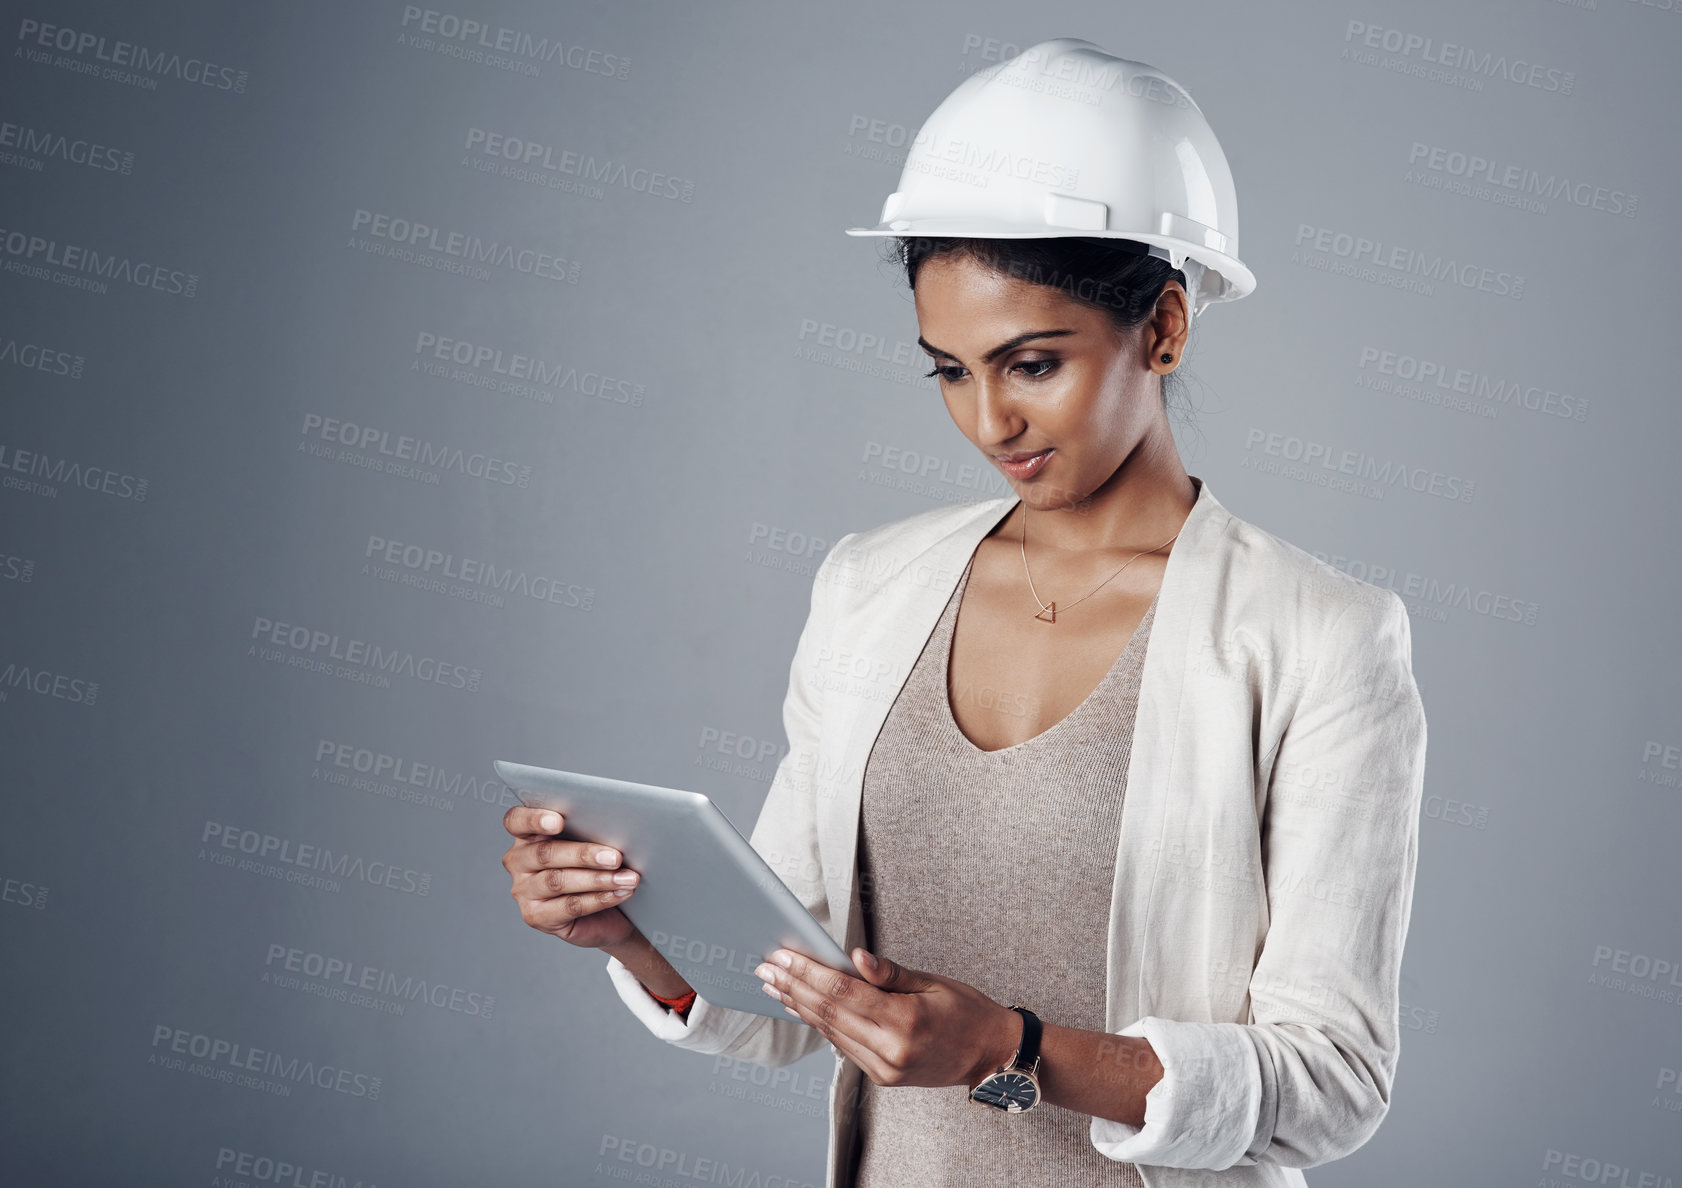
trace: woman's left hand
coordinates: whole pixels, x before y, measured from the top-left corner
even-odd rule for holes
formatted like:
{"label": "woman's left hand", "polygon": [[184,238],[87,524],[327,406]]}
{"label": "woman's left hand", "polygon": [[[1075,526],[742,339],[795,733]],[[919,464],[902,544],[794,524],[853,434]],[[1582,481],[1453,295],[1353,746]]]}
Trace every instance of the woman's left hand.
{"label": "woman's left hand", "polygon": [[852,952],[852,960],[866,980],[833,970],[788,949],[777,949],[755,971],[792,1014],[820,1032],[840,1052],[854,1061],[878,1085],[934,1087],[976,1083],[1011,1057],[1021,1037],[1020,1016],[968,984],[928,972],[905,968],[886,958],[874,957],[859,947]]}

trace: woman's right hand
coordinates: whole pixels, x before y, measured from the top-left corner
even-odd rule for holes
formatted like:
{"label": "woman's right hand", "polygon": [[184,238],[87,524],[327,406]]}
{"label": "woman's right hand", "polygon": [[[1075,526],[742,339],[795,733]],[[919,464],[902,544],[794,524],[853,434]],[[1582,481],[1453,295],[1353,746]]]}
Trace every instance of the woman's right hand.
{"label": "woman's right hand", "polygon": [[578,946],[594,948],[621,943],[636,934],[636,928],[618,907],[636,886],[639,873],[621,868],[622,854],[601,844],[556,838],[565,824],[561,813],[517,804],[505,813],[504,826],[514,839],[502,861],[513,880],[511,893],[527,925]]}

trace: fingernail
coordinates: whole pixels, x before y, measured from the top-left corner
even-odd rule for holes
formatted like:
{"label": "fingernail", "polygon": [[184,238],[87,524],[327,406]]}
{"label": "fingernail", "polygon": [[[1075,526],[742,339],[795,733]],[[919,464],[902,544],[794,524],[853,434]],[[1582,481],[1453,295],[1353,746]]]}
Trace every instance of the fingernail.
{"label": "fingernail", "polygon": [[626,885],[636,883],[638,876],[636,872],[628,870],[622,870],[614,873],[612,877],[613,882]]}
{"label": "fingernail", "polygon": [[792,964],[792,957],[785,951],[780,950],[773,954],[773,960],[780,966],[786,968],[790,968]]}
{"label": "fingernail", "polygon": [[554,832],[559,828],[560,824],[558,816],[552,813],[542,815],[539,822],[540,828],[546,832]]}
{"label": "fingernail", "polygon": [[879,969],[879,963],[875,955],[865,951],[865,960],[869,968],[873,971]]}
{"label": "fingernail", "polygon": [[608,849],[598,850],[596,857],[600,863],[610,866],[617,864],[619,856],[614,850]]}

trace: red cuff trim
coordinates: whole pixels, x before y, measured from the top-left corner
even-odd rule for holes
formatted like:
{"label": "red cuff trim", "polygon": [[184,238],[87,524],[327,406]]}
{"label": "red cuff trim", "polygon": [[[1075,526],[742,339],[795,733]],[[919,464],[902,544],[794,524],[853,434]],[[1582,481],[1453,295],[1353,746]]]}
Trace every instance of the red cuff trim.
{"label": "red cuff trim", "polygon": [[684,1016],[697,997],[697,993],[694,989],[677,998],[665,998],[656,994],[651,990],[647,990],[651,997],[672,1009],[676,1013]]}

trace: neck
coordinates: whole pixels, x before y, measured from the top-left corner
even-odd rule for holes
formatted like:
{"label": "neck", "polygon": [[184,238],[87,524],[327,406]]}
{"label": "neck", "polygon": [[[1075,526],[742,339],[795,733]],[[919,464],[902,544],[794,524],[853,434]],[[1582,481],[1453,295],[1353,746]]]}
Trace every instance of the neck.
{"label": "neck", "polygon": [[1000,528],[1016,536],[1022,533],[1021,516],[1028,513],[1028,537],[1035,548],[1080,554],[1123,550],[1129,553],[1158,548],[1181,529],[1199,494],[1172,444],[1165,448],[1152,448],[1148,439],[1127,456],[1115,472],[1086,498],[1074,504],[1042,508],[1037,502],[1020,504]]}

